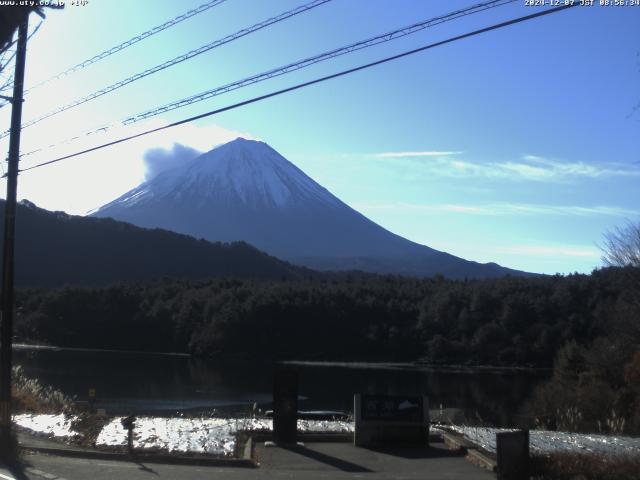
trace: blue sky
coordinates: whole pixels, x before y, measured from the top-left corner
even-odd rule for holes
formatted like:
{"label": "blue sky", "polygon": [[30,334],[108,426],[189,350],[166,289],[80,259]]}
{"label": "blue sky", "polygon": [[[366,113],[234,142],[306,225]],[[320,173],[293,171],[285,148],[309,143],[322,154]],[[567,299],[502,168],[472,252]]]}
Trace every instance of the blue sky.
{"label": "blue sky", "polygon": [[[599,243],[604,231],[640,217],[640,112],[633,113],[640,100],[640,7],[580,7],[454,43],[346,77],[235,110],[140,140],[20,175],[19,195],[45,208],[83,214],[142,182],[145,174],[144,153],[153,147],[170,148],[175,141],[202,151],[241,135],[264,140],[344,201],[388,229],[410,239],[469,259],[544,273],[589,272],[600,264]],[[340,46],[477,3],[467,0],[334,0],[329,3],[204,54],[24,130],[23,152],[62,140],[174,100]],[[306,2],[284,0],[230,0],[64,79],[35,90],[26,97],[23,117],[26,121],[72,100],[228,34]],[[67,5],[64,11],[51,12],[28,46],[26,82],[29,86],[200,4],[204,1],[142,0],[138,2],[91,0],[84,6]],[[131,127],[135,130],[176,120],[535,11],[540,7],[524,7],[524,0],[458,20],[183,108]],[[131,131],[115,127],[109,134],[95,135],[22,159],[25,167]],[[0,108],[0,122],[7,128],[9,108]],[[32,28],[40,21],[33,15]]]}

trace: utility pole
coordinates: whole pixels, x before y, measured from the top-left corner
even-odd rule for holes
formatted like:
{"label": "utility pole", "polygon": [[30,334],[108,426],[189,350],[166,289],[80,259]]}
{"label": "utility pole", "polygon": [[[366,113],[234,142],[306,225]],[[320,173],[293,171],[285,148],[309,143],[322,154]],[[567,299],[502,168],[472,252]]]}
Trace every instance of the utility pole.
{"label": "utility pole", "polygon": [[12,104],[11,126],[8,159],[7,190],[5,209],[3,258],[1,309],[0,342],[0,455],[8,460],[13,450],[11,430],[11,401],[12,347],[14,304],[14,265],[15,223],[17,196],[17,184],[19,156],[23,93],[29,9],[25,9],[18,30],[18,35]]}

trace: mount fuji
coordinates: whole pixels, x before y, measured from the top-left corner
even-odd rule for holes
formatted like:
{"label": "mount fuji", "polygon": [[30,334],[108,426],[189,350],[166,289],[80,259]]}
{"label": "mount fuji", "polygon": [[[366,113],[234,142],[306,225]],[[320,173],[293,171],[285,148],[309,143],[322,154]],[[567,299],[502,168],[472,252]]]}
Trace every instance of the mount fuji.
{"label": "mount fuji", "polygon": [[428,276],[440,273],[449,278],[475,277],[480,278],[527,274],[502,267],[494,263],[482,264],[470,261],[412,242],[381,227],[344,203],[265,143],[239,138],[162,173],[95,211],[92,216],[109,217],[146,228],[161,228],[213,241],[245,241],[270,254],[288,261],[320,270],[359,270],[371,272]]}

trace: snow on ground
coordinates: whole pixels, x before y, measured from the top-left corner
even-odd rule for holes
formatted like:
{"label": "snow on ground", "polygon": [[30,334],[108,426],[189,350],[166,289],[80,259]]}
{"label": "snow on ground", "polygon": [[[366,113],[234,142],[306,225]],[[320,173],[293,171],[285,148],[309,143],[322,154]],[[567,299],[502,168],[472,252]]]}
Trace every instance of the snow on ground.
{"label": "snow on ground", "polygon": [[[233,419],[225,418],[179,418],[139,417],[135,423],[134,448],[147,449],[160,449],[169,451],[206,453],[218,455],[232,455],[235,449],[236,433],[243,431],[272,431],[272,419],[244,418]],[[640,438],[602,435],[530,430],[530,444],[532,452],[543,453],[562,451],[604,453],[609,454],[640,454]],[[53,437],[67,438],[76,436],[80,434],[72,429],[72,424],[77,420],[76,416],[60,414],[20,414],[13,417],[14,423],[28,430]],[[455,426],[452,429],[486,450],[495,452],[495,433],[511,430],[481,427]],[[302,433],[353,433],[354,423],[343,421],[307,420],[298,420],[298,431]],[[96,442],[97,446],[127,446],[127,430],[121,425],[122,416],[111,420],[102,430]]]}
{"label": "snow on ground", "polygon": [[[207,453],[222,455],[232,455],[235,447],[236,420],[220,419],[174,418],[139,417],[135,422],[133,448],[150,449],[161,449],[171,451]],[[127,430],[121,425],[121,418],[115,418],[103,428],[97,439],[96,444],[106,446],[127,446]]]}
{"label": "snow on ground", "polygon": [[[240,431],[272,431],[272,419],[266,419],[176,418],[138,417],[135,424],[133,448],[150,449],[161,449],[169,451],[206,453],[220,455],[232,455],[235,448],[236,433]],[[353,432],[353,423],[337,421],[298,420],[298,432],[323,432],[340,433]],[[97,439],[96,444],[104,446],[125,446],[127,442],[127,430],[121,426],[121,418],[115,418],[104,427]]]}
{"label": "snow on ground", "polygon": [[355,429],[354,427],[354,423],[345,421],[314,420],[313,420],[298,420],[298,432],[313,433],[325,432],[336,433],[353,433]]}
{"label": "snow on ground", "polygon": [[[640,455],[640,438],[591,434],[582,434],[563,432],[530,430],[530,448],[533,453],[570,452],[579,452],[624,455],[628,454]],[[514,431],[509,429],[501,429],[480,427],[454,426],[452,429],[472,442],[489,451],[496,452],[496,433]]]}
{"label": "snow on ground", "polygon": [[72,424],[77,420],[76,416],[61,414],[20,414],[13,416],[13,422],[21,427],[28,429],[34,432],[44,434],[55,437],[72,437],[79,434],[72,430]]}
{"label": "snow on ground", "polygon": [[[159,449],[168,451],[205,453],[228,456],[233,454],[235,448],[236,434],[241,431],[272,431],[272,419],[185,418],[138,417],[135,423],[134,434],[134,448],[147,449]],[[51,437],[66,438],[79,435],[71,426],[77,420],[77,416],[40,414],[22,414],[13,416],[14,423],[33,432],[47,435]],[[122,416],[113,419],[103,428],[96,441],[97,446],[127,446],[127,430],[121,425]],[[298,420],[298,432],[313,432],[346,433],[353,432],[353,423],[340,421]]]}
{"label": "snow on ground", "polygon": [[[354,433],[354,425],[352,422],[332,420],[297,420],[297,431],[303,433]],[[254,431],[271,431],[273,428],[272,419],[245,419],[239,426],[239,430]]]}

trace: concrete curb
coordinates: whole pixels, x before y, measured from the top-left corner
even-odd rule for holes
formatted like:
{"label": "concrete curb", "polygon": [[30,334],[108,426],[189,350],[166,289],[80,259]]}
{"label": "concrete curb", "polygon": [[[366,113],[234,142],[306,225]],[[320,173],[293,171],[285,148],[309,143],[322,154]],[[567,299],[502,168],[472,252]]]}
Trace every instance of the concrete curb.
{"label": "concrete curb", "polygon": [[[353,443],[353,433],[303,433],[296,436],[296,440],[305,443],[317,443],[334,442]],[[273,440],[273,434],[269,432],[270,433],[261,433],[249,434],[254,443],[269,441]]]}
{"label": "concrete curb", "polygon": [[[247,456],[247,448],[245,447],[244,457],[239,459],[229,458],[212,458],[204,456],[170,455],[155,453],[137,452],[132,455],[125,453],[91,450],[66,449],[60,448],[40,447],[25,445],[20,445],[20,451],[35,452],[48,455],[90,459],[117,461],[126,461],[165,464],[212,466],[250,468],[255,468],[256,466],[251,457],[251,453]],[[250,446],[249,452],[251,452],[252,446]]]}
{"label": "concrete curb", "polygon": [[243,460],[247,460],[252,462],[255,466],[257,466],[253,459],[253,438],[251,437],[250,436],[246,442],[243,454]]}
{"label": "concrete curb", "polygon": [[466,452],[466,459],[470,462],[482,468],[493,472],[497,472],[497,461],[477,449],[475,445],[460,435],[449,432],[444,432],[442,436],[444,444],[451,450]]}
{"label": "concrete curb", "polygon": [[469,448],[473,448],[472,443],[467,440],[463,437],[459,435],[449,432],[443,432],[442,439],[445,445],[451,450],[465,450]]}
{"label": "concrete curb", "polygon": [[470,448],[467,451],[466,459],[472,463],[482,468],[493,472],[497,472],[497,465],[496,461],[476,449]]}

